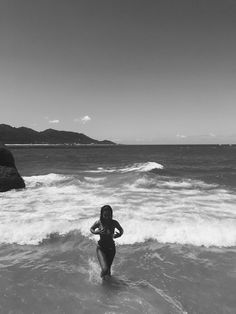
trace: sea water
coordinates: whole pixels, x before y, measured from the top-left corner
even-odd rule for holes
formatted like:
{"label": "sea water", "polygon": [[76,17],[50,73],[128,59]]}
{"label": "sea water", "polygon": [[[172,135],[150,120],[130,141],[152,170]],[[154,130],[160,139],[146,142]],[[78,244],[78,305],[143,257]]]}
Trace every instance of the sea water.
{"label": "sea water", "polygon": [[[187,313],[191,314],[236,313],[236,146],[218,146],[117,146],[9,147],[15,157],[18,170],[25,179],[26,189],[9,191],[0,195],[0,313],[166,313]],[[109,281],[102,282],[96,255],[96,243],[98,236],[92,235],[89,230],[92,224],[99,218],[100,207],[110,203],[114,212],[114,219],[118,220],[124,229],[124,235],[116,240],[117,250],[112,271],[113,275]]]}

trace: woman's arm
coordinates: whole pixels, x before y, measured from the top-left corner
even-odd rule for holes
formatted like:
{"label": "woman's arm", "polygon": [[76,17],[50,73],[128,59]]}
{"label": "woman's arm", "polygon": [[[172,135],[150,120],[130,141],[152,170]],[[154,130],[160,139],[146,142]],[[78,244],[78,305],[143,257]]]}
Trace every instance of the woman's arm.
{"label": "woman's arm", "polygon": [[124,232],[123,228],[121,226],[118,222],[119,221],[113,221],[115,222],[114,227],[120,232],[115,232],[114,236],[113,237],[113,238],[117,238],[122,236]]}
{"label": "woman's arm", "polygon": [[97,221],[91,226],[90,231],[90,232],[96,235],[100,234],[100,231],[99,230],[95,230],[99,228],[99,221]]}

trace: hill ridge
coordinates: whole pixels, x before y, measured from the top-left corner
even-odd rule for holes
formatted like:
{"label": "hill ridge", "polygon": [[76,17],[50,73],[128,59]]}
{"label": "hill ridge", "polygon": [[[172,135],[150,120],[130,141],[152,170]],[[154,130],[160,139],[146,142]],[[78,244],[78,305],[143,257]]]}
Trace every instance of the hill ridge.
{"label": "hill ridge", "polygon": [[23,126],[21,127],[13,127],[9,125],[5,124],[0,124],[0,142],[7,144],[100,144],[115,145],[115,143],[111,141],[107,140],[100,141],[92,138],[84,134],[70,131],[57,130],[50,128],[43,131],[37,131]]}

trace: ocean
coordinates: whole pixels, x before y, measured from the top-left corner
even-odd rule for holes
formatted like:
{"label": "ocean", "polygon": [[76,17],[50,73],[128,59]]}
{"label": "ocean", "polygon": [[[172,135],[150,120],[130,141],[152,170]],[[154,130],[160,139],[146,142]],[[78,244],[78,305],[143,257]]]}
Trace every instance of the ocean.
{"label": "ocean", "polygon": [[[92,146],[9,147],[15,158],[17,167],[26,184],[26,189],[0,193],[0,313],[44,313],[67,313],[99,313],[104,314],[143,313],[236,314],[236,146],[219,145],[203,146],[137,146],[133,145],[103,146]],[[103,282],[100,277],[100,269],[96,256],[96,244],[99,236],[92,235],[89,230],[91,226],[99,217],[101,206],[107,204],[112,206],[114,219],[118,220],[124,229],[123,237],[116,239],[117,251],[113,266],[111,279]]]}

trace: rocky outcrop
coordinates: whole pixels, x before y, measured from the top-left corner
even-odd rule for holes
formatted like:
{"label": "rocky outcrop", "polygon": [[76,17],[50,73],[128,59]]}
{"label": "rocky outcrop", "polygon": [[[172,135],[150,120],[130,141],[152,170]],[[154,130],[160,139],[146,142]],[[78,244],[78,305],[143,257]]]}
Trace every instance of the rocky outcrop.
{"label": "rocky outcrop", "polygon": [[15,161],[13,156],[11,152],[2,144],[0,144],[0,192],[4,192],[13,189],[25,188],[25,185],[24,181],[18,172],[15,165]]}

